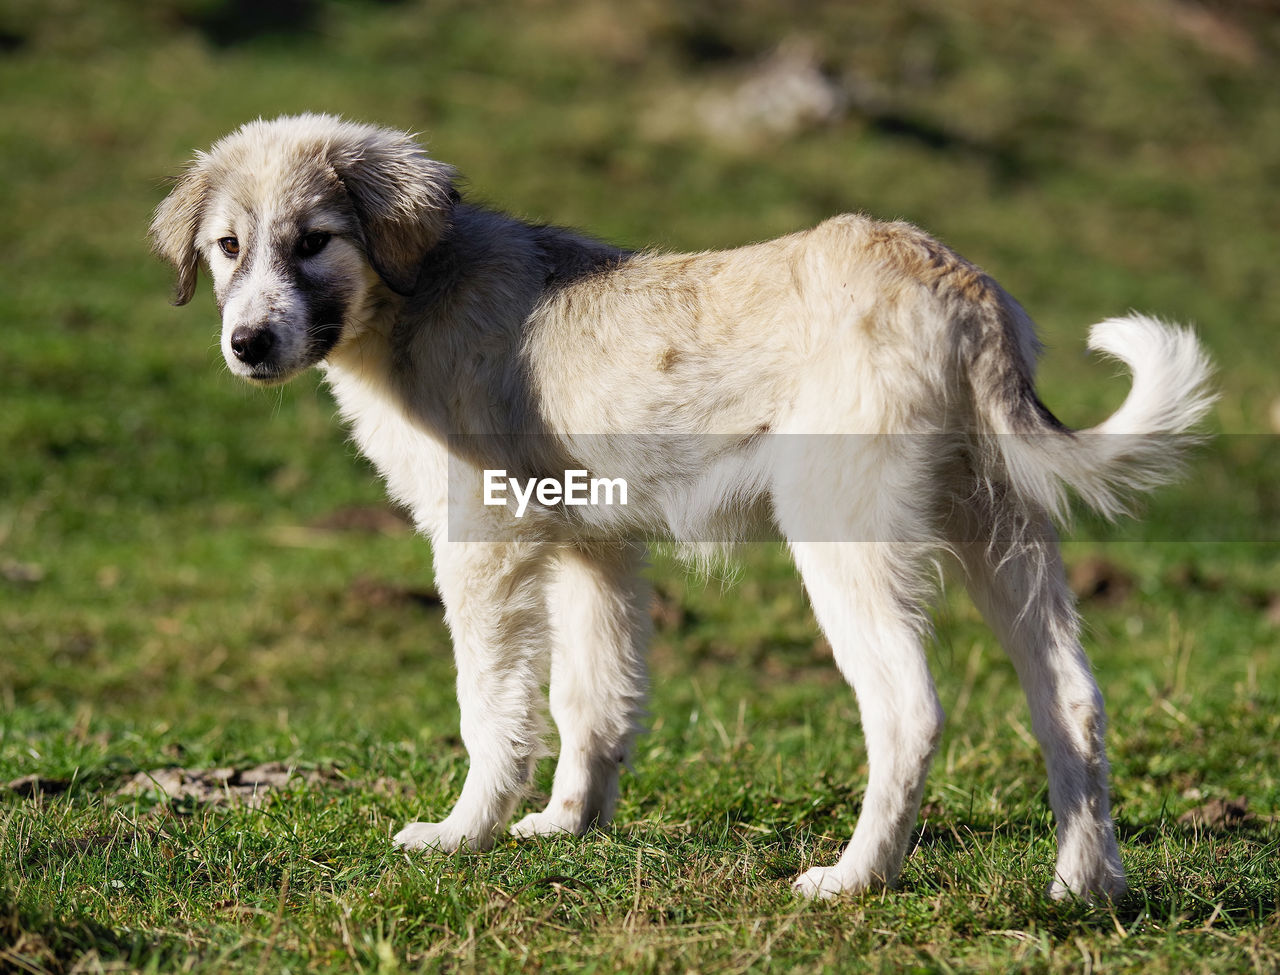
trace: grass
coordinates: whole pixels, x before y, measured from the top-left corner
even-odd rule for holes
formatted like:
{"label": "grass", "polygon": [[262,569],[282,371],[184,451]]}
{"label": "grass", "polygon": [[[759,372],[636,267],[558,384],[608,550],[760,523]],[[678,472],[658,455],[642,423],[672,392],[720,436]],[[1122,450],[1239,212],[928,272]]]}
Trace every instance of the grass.
{"label": "grass", "polygon": [[[273,28],[276,3],[17,1],[0,14],[0,219],[8,244],[0,297],[0,783],[35,776],[23,790],[0,790],[0,970],[31,972],[520,971],[1274,971],[1280,964],[1280,570],[1274,406],[1280,393],[1277,165],[1280,145],[1280,23],[1263,5],[950,3],[769,5],[698,2],[299,3]],[[146,254],[146,219],[184,157],[248,118],[306,108],[424,130],[435,152],[468,174],[470,194],[531,217],[576,225],[630,245],[719,247],[788,232],[849,208],[916,220],[992,271],[1036,315],[1048,344],[1042,393],[1065,421],[1086,426],[1113,408],[1125,385],[1082,354],[1084,324],[1134,307],[1196,323],[1220,367],[1219,439],[1184,488],[1161,493],[1142,525],[1111,536],[1086,521],[1066,548],[1071,566],[1093,564],[1110,587],[1084,602],[1091,653],[1110,708],[1115,809],[1134,895],[1112,909],[1044,901],[1054,855],[1043,771],[1011,669],[968,603],[950,592],[938,610],[932,659],[949,719],[914,850],[897,891],[814,906],[791,898],[788,878],[837,852],[855,820],[866,769],[852,696],[833,670],[794,575],[776,547],[748,547],[733,581],[693,579],[660,552],[651,571],[661,593],[650,734],[641,739],[614,826],[579,841],[505,842],[487,854],[435,858],[394,854],[387,838],[406,819],[442,816],[464,777],[448,641],[423,542],[402,531],[332,527],[382,503],[381,487],[343,439],[327,395],[308,379],[265,395],[234,384],[219,366],[207,289],[185,310],[168,307],[169,274]],[[864,97],[838,120],[779,136],[749,131],[728,142],[704,131],[697,107],[733,86],[787,35],[803,36],[826,69]],[[121,792],[139,771],[251,767],[286,762],[299,776],[250,805]],[[1240,796],[1246,814],[1198,826],[1183,815]]]}

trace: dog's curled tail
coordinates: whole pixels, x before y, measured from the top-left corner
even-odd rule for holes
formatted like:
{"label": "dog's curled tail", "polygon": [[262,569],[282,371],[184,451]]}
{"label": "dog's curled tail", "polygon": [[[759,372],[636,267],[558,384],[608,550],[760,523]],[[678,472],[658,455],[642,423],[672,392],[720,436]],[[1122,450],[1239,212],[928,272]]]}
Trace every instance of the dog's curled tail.
{"label": "dog's curled tail", "polygon": [[[1016,393],[1005,384],[1006,396],[980,398],[979,407],[1007,481],[1017,495],[1048,510],[1060,523],[1068,517],[1067,487],[1108,520],[1126,513],[1134,495],[1175,479],[1181,470],[1184,451],[1196,439],[1193,431],[1217,398],[1210,385],[1212,365],[1192,330],[1134,313],[1127,317],[1108,319],[1092,327],[1087,347],[1121,361],[1132,375],[1132,386],[1126,400],[1112,416],[1095,427],[1074,432],[1061,424],[1036,398],[1027,362],[1009,374],[1007,360],[1003,376],[1014,381]],[[1006,355],[1017,359],[1018,353],[1005,345]]]}

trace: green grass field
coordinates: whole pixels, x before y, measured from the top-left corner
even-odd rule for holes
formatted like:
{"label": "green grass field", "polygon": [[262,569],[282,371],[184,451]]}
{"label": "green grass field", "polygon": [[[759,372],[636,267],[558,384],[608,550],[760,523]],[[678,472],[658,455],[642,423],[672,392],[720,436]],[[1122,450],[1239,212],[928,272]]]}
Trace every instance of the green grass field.
{"label": "green grass field", "polygon": [[[1273,972],[1280,970],[1280,277],[1280,14],[1265,0],[897,3],[542,0],[405,2],[13,0],[0,15],[0,554],[0,972],[812,971]],[[688,249],[735,245],[802,228],[845,209],[916,221],[992,272],[1036,316],[1047,344],[1041,393],[1068,424],[1090,425],[1119,403],[1126,381],[1082,353],[1087,324],[1134,308],[1197,324],[1221,371],[1215,433],[1185,486],[1160,493],[1143,524],[1111,535],[1085,522],[1067,546],[1109,712],[1114,804],[1133,895],[1111,908],[1046,902],[1054,852],[1043,770],[1012,669],[961,593],[940,602],[931,657],[949,719],[912,855],[896,891],[817,905],[792,898],[790,877],[836,854],[856,818],[866,770],[855,704],[824,649],[795,575],[776,546],[747,547],[732,578],[699,579],[659,552],[651,732],[640,741],[614,826],[579,840],[500,844],[485,855],[402,856],[388,840],[406,819],[442,817],[465,776],[449,647],[424,542],[383,517],[380,484],[347,443],[318,380],[260,393],[231,380],[221,364],[207,283],[189,308],[169,307],[170,274],[147,253],[148,216],[189,154],[251,117],[317,109],[421,131],[435,153],[463,171],[472,198],[629,244]],[[801,46],[851,100],[836,116],[777,131],[749,121],[728,135],[707,121],[784,41]],[[251,771],[268,762],[294,771],[287,785],[253,791]],[[163,801],[156,787],[175,768],[188,772],[192,794]]]}

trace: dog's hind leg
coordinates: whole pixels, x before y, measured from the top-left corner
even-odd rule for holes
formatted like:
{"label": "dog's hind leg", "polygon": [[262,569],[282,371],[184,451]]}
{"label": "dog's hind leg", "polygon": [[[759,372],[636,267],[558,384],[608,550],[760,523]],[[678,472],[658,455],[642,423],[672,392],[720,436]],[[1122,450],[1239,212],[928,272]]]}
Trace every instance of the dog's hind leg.
{"label": "dog's hind leg", "polygon": [[607,825],[613,814],[618,791],[619,766],[626,761],[644,709],[647,686],[645,659],[651,626],[649,614],[650,588],[638,573],[644,557],[641,546],[601,547],[589,550],[562,549],[548,590],[554,643],[550,690],[551,711],[559,732],[561,746],[551,797],[545,809],[528,815],[513,826],[512,833],[519,836],[559,833],[581,834],[593,825]]}
{"label": "dog's hind leg", "polygon": [[943,715],[928,668],[923,641],[926,621],[919,604],[925,591],[922,557],[930,553],[919,516],[901,500],[911,496],[929,462],[906,438],[817,437],[797,440],[798,453],[784,459],[785,480],[775,489],[774,504],[817,618],[832,647],[836,663],[854,689],[859,705],[869,763],[869,775],[861,812],[850,841],[836,866],[811,868],[795,881],[796,892],[809,897],[829,897],[842,892],[882,888],[894,882],[904,862],[927,776],[941,734]]}
{"label": "dog's hind leg", "polygon": [[545,586],[551,551],[544,542],[463,542],[453,541],[434,545],[436,580],[443,596],[454,644],[462,736],[471,764],[456,806],[443,821],[410,823],[393,838],[396,844],[407,849],[437,848],[448,852],[464,844],[481,850],[491,845],[496,832],[505,825],[529,781],[542,748],[541,689],[549,655]]}
{"label": "dog's hind leg", "polygon": [[792,550],[818,620],[832,646],[837,664],[857,693],[870,769],[861,812],[851,839],[836,866],[811,868],[795,881],[796,892],[809,897],[829,897],[842,892],[882,888],[894,882],[904,862],[928,772],[941,734],[943,715],[927,665],[919,621],[906,602],[915,585],[902,572],[913,559],[901,546],[882,542],[793,542]]}
{"label": "dog's hind leg", "polygon": [[1046,515],[1037,510],[1030,512],[1004,498],[973,495],[962,515],[963,525],[951,532],[953,549],[962,563],[969,592],[1011,658],[1029,703],[1034,730],[1043,750],[1049,778],[1049,799],[1055,815],[1059,850],[1051,897],[1117,898],[1127,889],[1109,808],[1108,768],[1104,747],[1105,716],[1102,697],[1079,639],[1079,620],[1065,578],[1055,533]]}

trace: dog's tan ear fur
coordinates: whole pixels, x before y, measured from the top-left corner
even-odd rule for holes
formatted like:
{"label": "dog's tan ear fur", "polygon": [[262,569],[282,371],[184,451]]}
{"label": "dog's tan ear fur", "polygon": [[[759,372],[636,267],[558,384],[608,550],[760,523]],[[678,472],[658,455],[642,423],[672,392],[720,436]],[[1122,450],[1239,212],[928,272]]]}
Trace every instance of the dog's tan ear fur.
{"label": "dog's tan ear fur", "polygon": [[196,239],[207,196],[208,179],[198,159],[177,181],[169,194],[156,209],[150,228],[150,235],[155,253],[174,266],[177,272],[177,280],[173,300],[174,305],[182,305],[190,301],[194,293],[198,274],[199,260]]}
{"label": "dog's tan ear fur", "polygon": [[404,296],[413,292],[423,259],[448,229],[458,196],[453,184],[455,173],[452,167],[432,159],[408,135],[385,129],[364,129],[355,139],[330,145],[330,163],[351,198],[362,232],[367,257],[371,266],[392,290]]}

